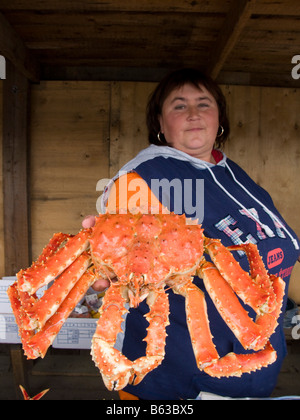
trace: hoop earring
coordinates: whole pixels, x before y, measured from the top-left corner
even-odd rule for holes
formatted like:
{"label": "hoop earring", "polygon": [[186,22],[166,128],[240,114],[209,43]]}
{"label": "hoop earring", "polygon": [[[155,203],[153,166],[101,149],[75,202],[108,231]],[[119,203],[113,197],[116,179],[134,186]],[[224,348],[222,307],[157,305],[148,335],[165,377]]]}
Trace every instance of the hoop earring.
{"label": "hoop earring", "polygon": [[223,126],[220,126],[221,130],[221,134],[217,135],[217,138],[222,137],[224,133],[225,130],[224,130]]}
{"label": "hoop earring", "polygon": [[163,144],[163,143],[160,137],[161,132],[160,131],[157,135],[157,137],[159,141],[159,142]]}

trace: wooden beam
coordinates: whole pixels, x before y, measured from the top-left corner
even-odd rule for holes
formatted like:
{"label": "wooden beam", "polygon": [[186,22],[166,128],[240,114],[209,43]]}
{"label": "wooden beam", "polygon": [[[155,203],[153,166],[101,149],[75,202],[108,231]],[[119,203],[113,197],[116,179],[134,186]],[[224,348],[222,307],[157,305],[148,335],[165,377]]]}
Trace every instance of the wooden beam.
{"label": "wooden beam", "polygon": [[102,67],[92,66],[50,66],[41,66],[41,80],[50,80],[61,81],[65,80],[88,81],[120,81],[151,82],[158,82],[168,73],[174,68],[172,67],[168,68],[154,67],[108,67],[100,66]]}
{"label": "wooden beam", "polygon": [[[216,0],[212,1],[202,0],[187,1],[179,0],[132,0],[128,1],[120,0],[55,0],[48,1],[42,0],[0,0],[0,10],[7,12],[13,11],[14,12],[27,10],[30,11],[48,11],[71,12],[83,12],[87,11],[94,12],[110,11],[123,12],[131,11],[135,12],[164,12],[168,13],[172,12],[185,13],[228,13],[228,5],[231,0]],[[274,1],[266,0],[261,0],[256,4],[255,13],[261,15],[299,16],[300,12],[300,2],[296,0],[278,0]]]}
{"label": "wooden beam", "polygon": [[8,60],[10,60],[19,71],[27,78],[33,82],[39,82],[39,64],[26,46],[23,41],[16,32],[3,15],[4,14],[0,13],[0,54],[4,56]]}
{"label": "wooden beam", "polygon": [[14,383],[16,396],[16,400],[23,400],[22,395],[20,391],[19,385],[21,385],[29,392],[28,382],[27,367],[29,362],[26,359],[21,345],[11,344],[10,347],[10,354],[13,373],[14,379]]}
{"label": "wooden beam", "polygon": [[0,0],[0,10],[9,11],[37,10],[50,11],[73,12],[83,12],[87,11],[94,12],[110,11],[121,12],[126,12],[130,11],[137,12],[164,12],[168,13],[173,12],[184,13],[188,12],[207,13],[215,13],[217,7],[217,13],[226,13],[228,10],[228,0],[218,0],[213,2],[205,0],[190,1],[174,0],[171,1],[167,0],[131,0],[129,1],[119,0],[53,0],[49,1],[41,0]]}
{"label": "wooden beam", "polygon": [[22,74],[18,72],[13,64],[7,61],[7,77],[4,81],[3,96],[3,196],[5,259],[5,275],[13,275],[22,268],[26,268],[30,263],[29,240],[29,211],[28,188],[28,131],[29,88],[29,82]]}
{"label": "wooden beam", "polygon": [[240,35],[247,23],[253,12],[256,0],[234,0],[232,7],[220,32],[215,45],[212,49],[211,58],[210,62],[206,69],[207,73],[211,75],[212,78],[216,79],[220,72],[226,60],[236,44]]}

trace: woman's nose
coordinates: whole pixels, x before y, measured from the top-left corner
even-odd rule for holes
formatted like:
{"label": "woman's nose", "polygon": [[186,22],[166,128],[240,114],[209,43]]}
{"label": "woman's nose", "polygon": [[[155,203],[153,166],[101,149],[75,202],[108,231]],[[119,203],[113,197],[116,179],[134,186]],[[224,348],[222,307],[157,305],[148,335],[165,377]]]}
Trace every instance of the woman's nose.
{"label": "woman's nose", "polygon": [[196,119],[200,117],[200,111],[198,107],[197,106],[193,107],[195,106],[191,107],[189,107],[188,112],[188,119]]}

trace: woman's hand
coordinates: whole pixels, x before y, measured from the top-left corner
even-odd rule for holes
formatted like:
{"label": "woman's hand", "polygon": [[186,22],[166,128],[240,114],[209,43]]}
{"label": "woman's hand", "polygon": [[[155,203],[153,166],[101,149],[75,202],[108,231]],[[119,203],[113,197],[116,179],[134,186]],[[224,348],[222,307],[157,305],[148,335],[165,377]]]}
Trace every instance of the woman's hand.
{"label": "woman's hand", "polygon": [[107,279],[102,279],[104,278],[97,280],[96,281],[92,286],[93,289],[97,292],[101,292],[108,288],[110,285],[110,281],[107,277]]}
{"label": "woman's hand", "polygon": [[106,289],[113,283],[117,282],[118,278],[116,277],[110,279],[108,278],[103,278],[96,280],[92,287],[95,291],[100,292],[104,291]]}
{"label": "woman's hand", "polygon": [[96,216],[92,215],[89,215],[85,217],[82,222],[82,226],[85,230],[86,229],[90,228],[94,226],[96,221]]}

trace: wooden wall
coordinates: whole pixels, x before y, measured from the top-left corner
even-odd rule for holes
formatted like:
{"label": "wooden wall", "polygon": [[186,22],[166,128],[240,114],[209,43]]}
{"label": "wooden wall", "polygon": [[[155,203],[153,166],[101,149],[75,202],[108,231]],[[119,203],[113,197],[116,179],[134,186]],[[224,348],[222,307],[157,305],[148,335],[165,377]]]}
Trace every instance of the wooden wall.
{"label": "wooden wall", "polygon": [[[32,251],[34,259],[55,231],[62,231],[76,233],[80,228],[84,215],[96,213],[96,201],[100,194],[96,189],[97,181],[114,175],[118,169],[140,150],[147,146],[147,135],[145,127],[145,109],[148,97],[155,85],[151,83],[117,82],[44,82],[32,86],[30,131],[31,147],[31,227]],[[299,106],[300,100],[300,89],[265,88],[241,86],[222,86],[229,104],[232,133],[230,141],[225,150],[229,157],[241,165],[256,181],[270,192],[277,206],[300,237],[300,221],[298,216],[300,208],[300,199],[298,195],[300,146],[299,140],[300,120]],[[300,275],[300,266],[294,271],[290,294],[300,304],[300,288],[296,280]],[[2,194],[0,194],[0,276],[3,275],[3,255]]]}
{"label": "wooden wall", "polygon": [[2,93],[3,83],[4,82],[0,81],[0,165],[1,169],[0,174],[0,278],[4,276],[5,275],[4,270],[4,223],[3,216],[4,218],[3,209],[3,184],[2,161],[2,138],[3,140],[2,131]]}
{"label": "wooden wall", "polygon": [[106,83],[78,83],[68,82],[46,83],[33,87],[30,131],[31,145],[31,186],[31,224],[33,257],[36,257],[54,232],[61,231],[75,233],[81,228],[81,219],[87,214],[95,212],[95,186],[98,179],[108,176],[109,164],[109,111],[110,85]]}

